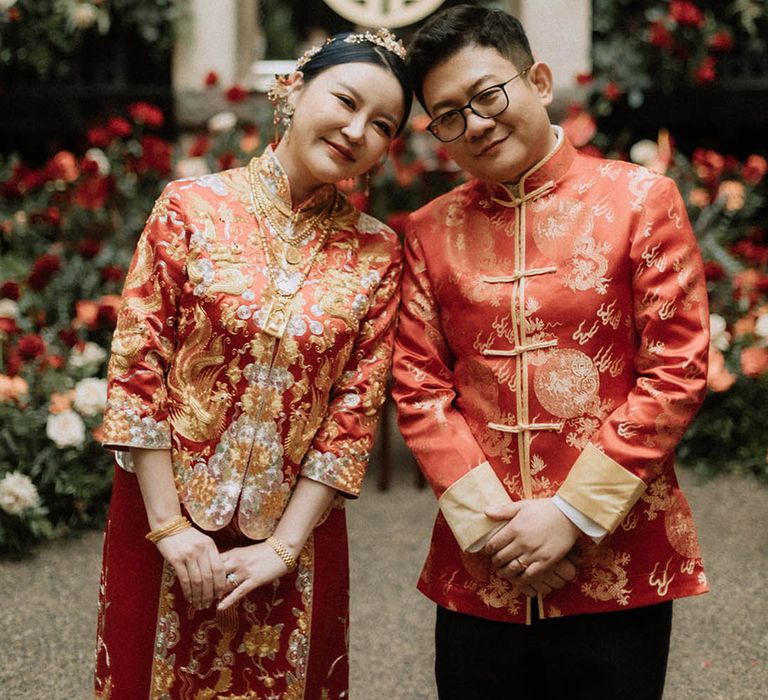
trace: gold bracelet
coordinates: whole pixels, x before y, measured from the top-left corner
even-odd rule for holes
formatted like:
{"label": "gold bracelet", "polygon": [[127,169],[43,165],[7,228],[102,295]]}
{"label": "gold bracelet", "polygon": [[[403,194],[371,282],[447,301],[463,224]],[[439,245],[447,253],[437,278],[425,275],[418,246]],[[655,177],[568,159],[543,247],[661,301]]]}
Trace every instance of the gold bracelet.
{"label": "gold bracelet", "polygon": [[177,534],[191,527],[190,521],[184,515],[180,515],[146,534],[145,538],[154,544],[166,537]]}
{"label": "gold bracelet", "polygon": [[280,540],[273,536],[271,536],[266,539],[266,543],[271,547],[284,563],[289,573],[295,570],[297,566],[297,560]]}

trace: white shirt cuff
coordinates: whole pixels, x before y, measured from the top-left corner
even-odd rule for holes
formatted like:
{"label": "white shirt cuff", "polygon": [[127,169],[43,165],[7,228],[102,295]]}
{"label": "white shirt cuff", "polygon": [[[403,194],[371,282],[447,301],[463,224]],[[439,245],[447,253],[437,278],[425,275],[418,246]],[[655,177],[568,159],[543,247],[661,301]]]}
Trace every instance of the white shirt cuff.
{"label": "white shirt cuff", "polygon": [[554,495],[551,500],[556,507],[572,522],[584,533],[598,543],[608,534],[608,531],[557,495]]}

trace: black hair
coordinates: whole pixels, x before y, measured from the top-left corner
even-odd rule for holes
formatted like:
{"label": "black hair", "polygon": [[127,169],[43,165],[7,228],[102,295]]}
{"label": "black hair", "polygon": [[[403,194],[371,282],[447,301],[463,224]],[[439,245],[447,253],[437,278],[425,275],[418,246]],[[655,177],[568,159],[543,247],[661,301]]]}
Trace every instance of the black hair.
{"label": "black hair", "polygon": [[417,32],[412,39],[408,50],[407,65],[416,96],[424,108],[423,84],[427,73],[433,68],[467,46],[475,45],[493,48],[522,71],[534,62],[529,42],[522,25],[517,19],[504,11],[468,5],[458,5],[441,11],[428,20]]}
{"label": "black hair", "polygon": [[392,51],[367,40],[353,43],[343,41],[349,36],[353,36],[352,31],[333,35],[300,69],[303,74],[303,79],[306,84],[326,69],[336,65],[356,62],[369,63],[380,66],[390,71],[398,81],[403,92],[404,104],[403,116],[396,130],[396,135],[400,134],[408,120],[412,104],[412,89],[409,74],[404,60]]}

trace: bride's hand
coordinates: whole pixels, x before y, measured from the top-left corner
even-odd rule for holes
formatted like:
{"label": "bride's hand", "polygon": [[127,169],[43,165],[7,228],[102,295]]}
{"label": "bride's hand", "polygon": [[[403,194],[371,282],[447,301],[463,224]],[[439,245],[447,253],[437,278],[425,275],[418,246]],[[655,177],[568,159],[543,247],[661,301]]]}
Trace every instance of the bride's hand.
{"label": "bride's hand", "polygon": [[225,567],[228,581],[227,586],[228,595],[217,605],[219,610],[226,609],[243,597],[252,590],[271,583],[288,572],[286,565],[269,544],[262,543],[236,548],[222,553],[221,557]]}

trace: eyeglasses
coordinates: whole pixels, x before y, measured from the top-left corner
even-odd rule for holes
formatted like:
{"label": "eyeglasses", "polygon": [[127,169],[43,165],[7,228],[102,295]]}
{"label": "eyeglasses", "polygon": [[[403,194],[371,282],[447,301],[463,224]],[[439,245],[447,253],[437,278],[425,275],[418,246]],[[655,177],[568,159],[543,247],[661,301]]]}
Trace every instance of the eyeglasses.
{"label": "eyeglasses", "polygon": [[504,86],[528,72],[529,67],[502,83],[487,88],[474,95],[463,107],[446,112],[432,120],[426,129],[441,142],[450,142],[456,140],[466,132],[467,122],[464,112],[468,109],[481,118],[490,119],[497,116],[506,110],[509,105],[509,97]]}

